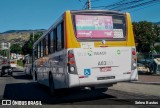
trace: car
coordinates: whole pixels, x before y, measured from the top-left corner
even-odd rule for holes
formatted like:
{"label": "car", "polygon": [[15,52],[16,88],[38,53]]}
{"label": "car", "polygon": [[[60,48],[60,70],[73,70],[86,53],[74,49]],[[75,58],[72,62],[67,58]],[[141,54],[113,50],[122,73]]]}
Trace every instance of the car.
{"label": "car", "polygon": [[17,60],[15,59],[11,59],[10,61],[10,65],[13,71],[13,69],[16,69],[17,65]]}
{"label": "car", "polygon": [[150,71],[149,67],[143,64],[139,63],[137,63],[137,71],[140,73],[149,73]]}
{"label": "car", "polygon": [[5,58],[2,58],[1,56],[0,61],[0,77],[1,77],[6,74],[11,75],[12,77],[13,74],[12,69],[10,65],[10,60],[9,60]]}

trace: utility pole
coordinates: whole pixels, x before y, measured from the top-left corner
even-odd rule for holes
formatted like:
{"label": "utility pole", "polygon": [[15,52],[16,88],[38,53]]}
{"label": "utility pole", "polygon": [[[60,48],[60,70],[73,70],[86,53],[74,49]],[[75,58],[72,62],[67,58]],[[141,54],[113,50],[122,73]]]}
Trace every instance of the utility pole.
{"label": "utility pole", "polygon": [[11,45],[12,44],[8,43],[8,54],[9,52],[8,58],[11,59],[10,47]]}
{"label": "utility pole", "polygon": [[92,1],[88,0],[87,5],[89,11],[91,8],[91,2]]}
{"label": "utility pole", "polygon": [[35,38],[34,40],[35,36],[34,32],[33,30],[33,34],[32,41],[33,41],[32,45],[32,49],[31,60],[32,58],[31,62],[32,60],[31,66],[31,70],[32,72],[30,73],[33,73],[33,69],[34,57],[34,50],[33,46],[34,42]]}

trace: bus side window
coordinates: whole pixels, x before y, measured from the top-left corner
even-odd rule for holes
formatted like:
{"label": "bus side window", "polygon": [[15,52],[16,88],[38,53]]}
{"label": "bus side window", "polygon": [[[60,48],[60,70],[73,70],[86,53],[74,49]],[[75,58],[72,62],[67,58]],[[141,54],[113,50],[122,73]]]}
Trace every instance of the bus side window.
{"label": "bus side window", "polygon": [[48,49],[48,54],[52,53],[51,52],[51,40],[50,42],[51,38],[50,40],[51,36],[50,38],[50,32],[47,37],[48,37],[47,44],[48,42],[48,47],[47,45]]}
{"label": "bus side window", "polygon": [[54,29],[54,52],[57,51],[57,31],[58,30]]}
{"label": "bus side window", "polygon": [[37,59],[38,55],[37,57],[38,53],[37,55],[38,49],[37,50],[38,46],[36,44],[33,54],[34,55],[33,58],[34,60]]}
{"label": "bus side window", "polygon": [[41,40],[41,57],[43,57],[43,49],[44,51],[43,46],[43,40]]}
{"label": "bus side window", "polygon": [[43,56],[47,55],[46,54],[46,38],[45,38],[42,40],[43,44]]}
{"label": "bus side window", "polygon": [[45,38],[45,55],[48,55],[48,34]]}
{"label": "bus side window", "polygon": [[63,31],[64,33],[63,26],[63,22],[61,23],[57,26],[57,50],[59,51],[63,49],[64,47],[64,35]]}
{"label": "bus side window", "polygon": [[50,47],[50,51],[51,53],[55,52],[54,47],[55,49],[54,38],[55,34],[54,36],[54,29],[50,34],[50,43],[51,43]]}
{"label": "bus side window", "polygon": [[39,43],[38,46],[38,58],[42,57],[41,56],[41,43]]}
{"label": "bus side window", "polygon": [[62,50],[64,47],[64,22],[62,22],[61,25],[61,36],[62,38],[61,37],[62,45]]}

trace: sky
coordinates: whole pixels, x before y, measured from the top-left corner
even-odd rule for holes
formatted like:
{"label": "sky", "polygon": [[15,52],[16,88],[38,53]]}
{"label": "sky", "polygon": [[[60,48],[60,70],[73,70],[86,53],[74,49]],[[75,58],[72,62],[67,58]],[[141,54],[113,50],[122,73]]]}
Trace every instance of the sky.
{"label": "sky", "polygon": [[[69,10],[79,10],[83,8],[84,2],[87,0],[80,0],[83,2],[79,2],[79,0],[0,0],[0,33],[10,30],[27,30],[44,29],[48,29],[54,22],[64,11]],[[154,5],[148,6],[141,8],[130,10],[126,10],[123,12],[130,12],[132,20],[137,22],[140,21],[144,21],[144,20],[152,22],[160,22],[160,14],[157,12],[160,11],[160,2]],[[114,3],[120,0],[95,0],[97,1],[91,3],[91,6],[102,6],[106,5],[106,6]]]}

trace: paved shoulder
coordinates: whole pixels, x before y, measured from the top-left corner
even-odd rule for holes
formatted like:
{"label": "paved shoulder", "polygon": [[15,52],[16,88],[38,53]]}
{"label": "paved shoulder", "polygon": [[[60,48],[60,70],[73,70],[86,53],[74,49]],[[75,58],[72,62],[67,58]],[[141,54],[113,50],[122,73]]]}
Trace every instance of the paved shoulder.
{"label": "paved shoulder", "polygon": [[119,83],[115,85],[112,87],[110,87],[110,89],[123,91],[127,92],[140,94],[149,95],[156,96],[160,97],[160,91],[159,93],[160,87],[159,85],[144,84],[128,83],[122,82],[124,83]]}

